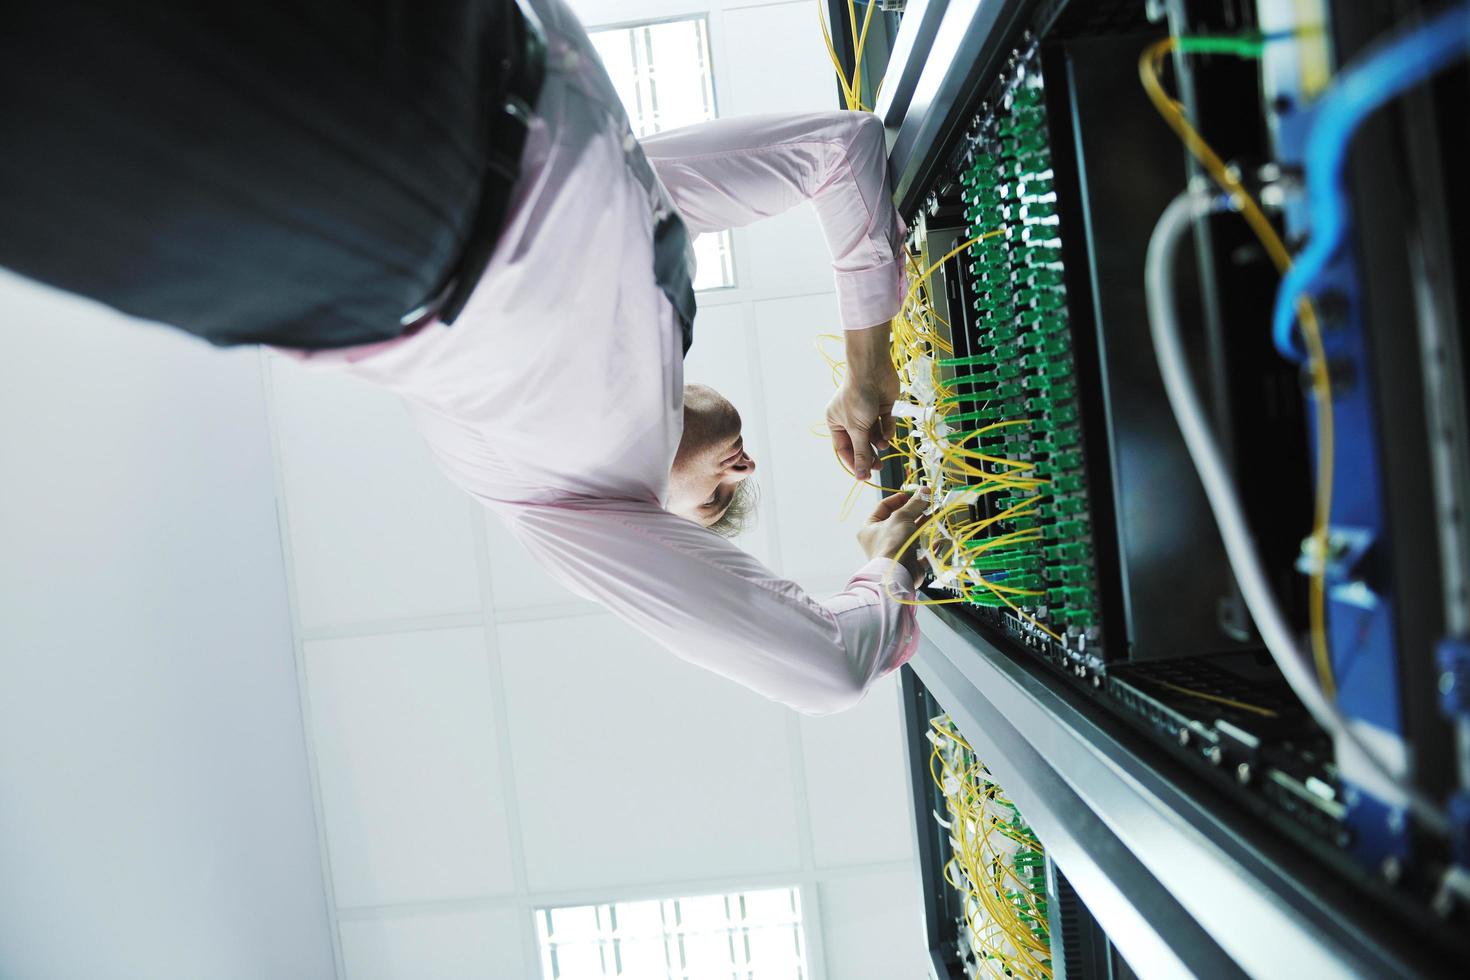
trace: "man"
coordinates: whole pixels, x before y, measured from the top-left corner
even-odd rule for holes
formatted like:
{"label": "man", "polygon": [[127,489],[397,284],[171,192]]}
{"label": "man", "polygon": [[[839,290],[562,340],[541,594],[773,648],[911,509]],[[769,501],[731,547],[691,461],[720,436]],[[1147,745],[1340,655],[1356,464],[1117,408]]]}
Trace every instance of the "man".
{"label": "man", "polygon": [[[317,105],[338,82],[315,78],[316,59],[333,56],[320,38],[355,37],[351,4],[338,9],[303,51],[282,51],[278,35],[252,19],[237,27],[270,43],[241,47],[213,30],[189,35],[213,54],[201,77],[233,73],[253,82],[261,49],[313,82],[297,86],[310,112],[285,96],[262,115],[250,85],[220,86],[258,133],[262,177],[226,175],[237,197],[287,185],[291,193],[264,195],[269,223],[230,210],[204,164],[167,187],[136,179],[173,220],[139,238],[153,260],[77,271],[69,231],[35,219],[48,177],[14,163],[5,180],[42,186],[23,202],[22,233],[0,248],[0,259],[24,271],[224,342],[261,339],[290,347],[309,366],[346,372],[402,395],[444,473],[504,519],[532,555],[572,590],[601,603],[681,656],[804,712],[825,713],[855,704],[872,682],[908,658],[917,639],[910,605],[915,569],[895,560],[921,516],[923,500],[894,497],[879,507],[859,537],[871,558],[837,597],[817,602],[708,529],[725,521],[755,463],[744,450],[738,413],[715,391],[683,384],[683,355],[692,336],[687,236],[743,224],[810,199],[815,206],[834,261],[850,374],[828,411],[835,444],[860,478],[874,466],[897,387],[887,349],[887,326],[902,297],[901,226],[887,192],[882,127],[871,115],[833,112],[727,120],[636,140],[586,35],[560,0],[531,0],[525,10],[486,1],[501,20],[488,27],[473,3],[454,25],[473,36],[518,39],[504,50],[509,81],[497,97],[527,96],[514,109],[515,176],[472,206],[464,175],[453,125],[429,127],[415,114],[404,125],[427,146],[421,169],[443,174],[442,187],[411,171],[358,164],[382,137],[384,159],[405,153],[398,127],[332,125],[354,105]],[[254,286],[264,297],[234,286],[208,295],[188,270],[230,247],[241,264],[269,263],[268,241],[294,251],[304,239],[313,249]],[[388,44],[453,103],[452,79],[440,78],[441,59],[459,51],[466,66],[478,66],[484,52],[441,28],[408,48]],[[207,162],[236,131],[221,125],[206,140],[171,134]],[[179,21],[146,25],[139,48],[167,47]],[[144,117],[179,87],[154,61],[159,80]],[[166,152],[170,134],[122,132],[120,154],[155,136]],[[52,120],[46,115],[11,134],[32,145]],[[97,233],[120,241],[138,232],[120,218]],[[23,50],[6,51],[33,73],[50,70]],[[485,209],[496,210],[490,230],[460,213]],[[497,123],[487,152],[503,149],[505,126]],[[168,254],[183,239],[201,244],[183,257]],[[362,199],[341,190],[356,183],[378,190]],[[423,268],[436,262],[456,268],[449,278]],[[411,313],[413,289],[432,298]],[[240,328],[253,320],[273,324],[252,334]],[[341,231],[345,224],[366,229],[359,240]],[[387,236],[402,253],[384,258]]]}

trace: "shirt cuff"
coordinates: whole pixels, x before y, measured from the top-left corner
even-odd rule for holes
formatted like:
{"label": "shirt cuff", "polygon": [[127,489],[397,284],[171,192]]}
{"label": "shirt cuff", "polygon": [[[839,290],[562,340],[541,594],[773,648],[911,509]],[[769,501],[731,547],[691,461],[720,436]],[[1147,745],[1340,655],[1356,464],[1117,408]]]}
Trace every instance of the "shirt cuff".
{"label": "shirt cuff", "polygon": [[905,274],[903,258],[901,254],[889,262],[873,268],[846,272],[835,272],[835,278],[841,321],[844,330],[857,330],[871,327],[887,322],[897,315],[902,306],[905,290]]}
{"label": "shirt cuff", "polygon": [[875,679],[892,672],[912,657],[918,646],[917,606],[904,600],[911,600],[916,590],[913,577],[907,568],[890,558],[881,557],[872,559],[854,573],[851,582],[865,582],[876,586],[881,595],[879,602],[883,638],[882,645],[888,652],[871,677]]}
{"label": "shirt cuff", "polygon": [[916,590],[912,574],[904,565],[889,557],[878,557],[871,559],[853,575],[853,579],[863,578],[884,583],[888,586],[887,594],[904,598],[910,598]]}
{"label": "shirt cuff", "polygon": [[[896,670],[911,659],[917,649],[920,632],[917,623],[917,605],[905,604],[900,609],[889,656],[877,676],[882,677]],[[889,575],[888,567],[892,567],[892,578],[888,580],[886,592],[891,601],[895,595],[909,600],[916,595],[914,578],[906,567],[888,558],[879,558],[870,562],[863,570],[874,569],[878,574]]]}

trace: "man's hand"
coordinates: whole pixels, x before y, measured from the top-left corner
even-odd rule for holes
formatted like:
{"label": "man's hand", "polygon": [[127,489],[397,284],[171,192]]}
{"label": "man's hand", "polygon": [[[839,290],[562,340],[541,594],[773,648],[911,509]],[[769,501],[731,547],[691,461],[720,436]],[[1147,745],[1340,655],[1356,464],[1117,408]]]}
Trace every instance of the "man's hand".
{"label": "man's hand", "polygon": [[866,480],[878,464],[879,452],[889,447],[894,434],[892,407],[899,394],[899,384],[889,351],[889,325],[885,323],[871,328],[845,332],[847,375],[827,409],[827,422],[834,447],[845,466],[860,480]]}
{"label": "man's hand", "polygon": [[909,570],[917,587],[923,577],[924,568],[917,554],[916,530],[926,521],[925,511],[929,503],[928,493],[910,494],[899,493],[891,495],[882,500],[857,535],[859,542],[869,558],[888,557],[898,561]]}

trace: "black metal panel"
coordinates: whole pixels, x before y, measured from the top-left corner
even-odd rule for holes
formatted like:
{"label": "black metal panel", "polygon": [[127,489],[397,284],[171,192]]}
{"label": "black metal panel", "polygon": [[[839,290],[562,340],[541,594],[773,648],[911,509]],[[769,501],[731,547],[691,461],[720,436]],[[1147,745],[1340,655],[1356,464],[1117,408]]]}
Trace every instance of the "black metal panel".
{"label": "black metal panel", "polygon": [[[1280,276],[1244,220],[1227,218],[1200,223],[1194,236],[1207,357],[1204,375],[1217,432],[1228,458],[1233,461],[1237,487],[1267,573],[1292,623],[1306,624],[1306,580],[1294,567],[1301,541],[1310,531],[1312,512],[1311,456],[1301,374],[1275,351],[1267,329]],[[1225,160],[1236,166],[1250,185],[1270,159],[1265,120],[1260,112],[1241,110],[1260,104],[1259,67],[1254,61],[1228,56],[1195,55],[1166,62],[1178,71],[1172,86],[1185,104],[1189,117]],[[1178,3],[1174,17],[1178,30],[1196,34],[1228,34],[1253,30],[1255,25],[1253,0]],[[1225,626],[1243,637],[1253,635],[1254,627],[1240,602],[1232,600]],[[1180,143],[1174,152],[1194,178],[1210,180]]]}
{"label": "black metal panel", "polygon": [[[1067,175],[1080,205],[1105,393],[1129,658],[1142,659],[1202,654],[1237,648],[1241,643],[1221,626],[1221,613],[1233,591],[1233,581],[1213,518],[1165,397],[1149,336],[1142,273],[1148,240],[1158,215],[1185,183],[1177,140],[1158,117],[1139,86],[1135,67],[1139,53],[1152,38],[1127,35],[1067,42],[1056,57],[1065,64],[1075,142],[1075,172]],[[1058,155],[1059,181],[1065,158]]]}
{"label": "black metal panel", "polygon": [[960,980],[963,976],[957,953],[956,919],[963,915],[958,894],[945,882],[944,869],[950,858],[948,841],[935,819],[935,813],[944,811],[944,801],[930,774],[931,746],[926,737],[930,719],[943,712],[910,669],[902,669],[901,674],[902,703],[915,823],[918,833],[918,854],[925,929],[925,943],[934,980]]}
{"label": "black metal panel", "polygon": [[1031,0],[955,0],[949,3],[930,50],[937,54],[930,58],[915,87],[911,102],[891,148],[890,163],[898,208],[906,217],[913,214],[929,188],[939,167],[965,124],[977,93],[996,75],[1025,19],[1038,4]]}
{"label": "black metal panel", "polygon": [[1048,919],[1052,948],[1053,980],[1111,980],[1114,950],[1100,924],[1087,908],[1074,888],[1054,862],[1048,858],[1047,866]]}
{"label": "black metal panel", "polygon": [[1091,509],[1092,542],[1098,573],[1098,592],[1105,634],[1113,640],[1104,655],[1110,661],[1126,659],[1129,650],[1124,578],[1118,571],[1122,566],[1110,442],[1102,347],[1097,322],[1084,195],[1079,183],[1076,134],[1065,47],[1047,42],[1041,50],[1043,76],[1048,79],[1047,102],[1062,249],[1070,314],[1079,406],[1082,413],[1085,458]]}
{"label": "black metal panel", "polygon": [[[947,5],[943,0],[909,0],[893,42],[887,69],[875,108],[876,113],[884,119],[885,125],[896,128],[908,112],[911,99]],[[841,0],[828,0],[835,5]]]}

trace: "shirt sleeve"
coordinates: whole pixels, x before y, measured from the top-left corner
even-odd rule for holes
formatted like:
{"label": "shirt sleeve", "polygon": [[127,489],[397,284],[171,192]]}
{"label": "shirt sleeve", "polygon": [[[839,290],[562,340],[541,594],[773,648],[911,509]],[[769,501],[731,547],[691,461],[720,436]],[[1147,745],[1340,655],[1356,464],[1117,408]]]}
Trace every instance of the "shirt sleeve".
{"label": "shirt sleeve", "polygon": [[913,654],[918,638],[914,606],[903,603],[914,594],[909,572],[891,559],[876,559],[859,570],[840,594],[819,602],[720,536],[650,504],[620,501],[574,506],[521,505],[496,509],[540,565],[574,592],[599,603],[682,658],[806,714],[821,715],[855,706],[876,679],[897,668]]}
{"label": "shirt sleeve", "polygon": [[869,113],[848,110],[729,118],[657,134],[642,140],[643,149],[694,235],[735,227],[788,210],[805,200],[813,203],[832,257],[842,323],[845,329],[863,329],[891,319],[901,308],[904,287],[903,224],[893,205],[888,181],[886,144],[881,119]]}

